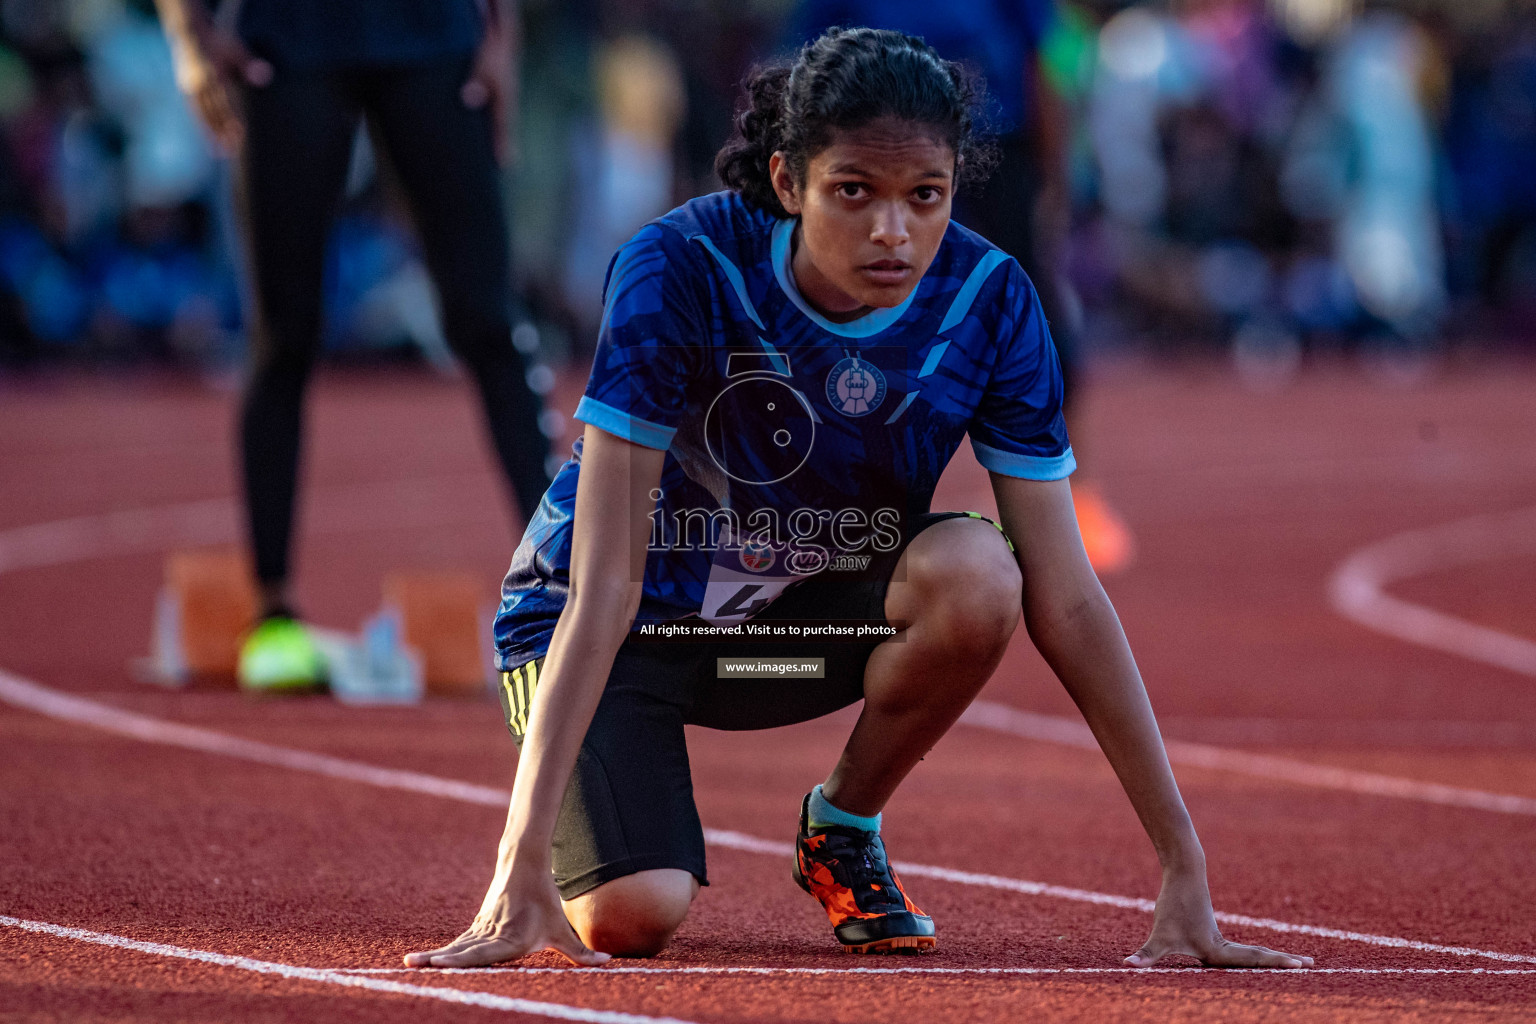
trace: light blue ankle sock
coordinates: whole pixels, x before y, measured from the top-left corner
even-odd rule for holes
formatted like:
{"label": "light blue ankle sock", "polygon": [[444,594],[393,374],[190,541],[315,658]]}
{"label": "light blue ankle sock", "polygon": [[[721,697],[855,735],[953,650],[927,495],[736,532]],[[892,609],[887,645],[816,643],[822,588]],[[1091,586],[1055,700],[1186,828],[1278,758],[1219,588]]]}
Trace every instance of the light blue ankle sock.
{"label": "light blue ankle sock", "polygon": [[833,826],[849,827],[869,832],[879,832],[882,815],[878,814],[870,817],[858,816],[842,810],[831,803],[824,797],[821,785],[817,785],[811,793],[808,810],[808,826],[814,828]]}

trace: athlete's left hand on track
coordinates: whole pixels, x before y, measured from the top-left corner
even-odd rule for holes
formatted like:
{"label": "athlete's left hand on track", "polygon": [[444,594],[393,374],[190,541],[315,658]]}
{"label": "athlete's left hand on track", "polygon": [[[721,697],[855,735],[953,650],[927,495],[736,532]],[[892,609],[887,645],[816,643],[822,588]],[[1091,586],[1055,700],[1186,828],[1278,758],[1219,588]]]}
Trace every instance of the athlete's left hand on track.
{"label": "athlete's left hand on track", "polygon": [[1208,967],[1290,969],[1312,967],[1315,961],[1310,957],[1291,954],[1263,947],[1232,942],[1222,936],[1215,920],[1204,873],[1200,871],[1166,877],[1156,905],[1151,935],[1142,947],[1123,961],[1130,967],[1150,968],[1169,955],[1192,956]]}

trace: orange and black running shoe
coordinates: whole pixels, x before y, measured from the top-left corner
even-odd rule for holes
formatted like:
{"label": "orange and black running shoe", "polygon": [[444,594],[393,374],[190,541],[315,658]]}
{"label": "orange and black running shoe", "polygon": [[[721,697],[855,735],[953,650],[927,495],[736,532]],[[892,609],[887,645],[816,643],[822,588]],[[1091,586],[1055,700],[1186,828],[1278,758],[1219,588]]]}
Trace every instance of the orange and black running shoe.
{"label": "orange and black running shoe", "polygon": [[811,829],[808,822],[809,794],[802,803],[794,871],[795,882],[820,901],[845,951],[855,953],[915,953],[935,947],[935,923],[907,898],[894,871],[890,868],[880,834],[838,825]]}

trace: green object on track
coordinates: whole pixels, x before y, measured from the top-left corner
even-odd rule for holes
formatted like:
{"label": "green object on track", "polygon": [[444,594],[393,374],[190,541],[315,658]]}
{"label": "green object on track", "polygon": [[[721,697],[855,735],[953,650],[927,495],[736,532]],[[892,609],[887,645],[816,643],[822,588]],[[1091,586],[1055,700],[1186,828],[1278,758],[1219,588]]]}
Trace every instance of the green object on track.
{"label": "green object on track", "polygon": [[244,642],[239,656],[238,677],[241,688],[249,692],[262,693],[282,693],[311,691],[323,687],[327,674],[325,660],[307,628],[295,619],[285,616],[272,616],[262,621]]}

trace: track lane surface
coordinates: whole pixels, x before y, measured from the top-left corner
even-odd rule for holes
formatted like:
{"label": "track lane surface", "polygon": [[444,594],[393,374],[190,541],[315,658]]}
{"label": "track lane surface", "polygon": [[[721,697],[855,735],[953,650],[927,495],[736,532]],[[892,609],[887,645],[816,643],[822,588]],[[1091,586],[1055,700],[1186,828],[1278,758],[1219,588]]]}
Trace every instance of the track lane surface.
{"label": "track lane surface", "polygon": [[[376,766],[316,753],[271,745],[199,728],[154,719],[54,691],[0,672],[0,700],[53,718],[145,742],[381,788],[501,809],[511,795],[505,791],[426,774]],[[895,865],[910,878],[924,878],[954,884],[1150,913],[1154,907],[1150,900],[902,860]],[[1223,925],[1356,942],[1382,947],[1536,964],[1536,956],[1445,945],[1231,913],[1217,909],[1217,918]],[[706,828],[705,839],[710,846],[770,856],[785,862],[791,855],[789,844],[740,832]]]}
{"label": "track lane surface", "polygon": [[[1105,432],[1179,403],[1163,434],[1103,456],[1098,468],[1140,530],[1143,564],[1110,585],[1161,708],[1190,721],[1251,716],[1280,720],[1531,722],[1529,699],[1495,671],[1401,650],[1327,616],[1321,586],[1332,563],[1386,531],[1532,501],[1528,452],[1479,443],[1509,430],[1511,392],[1500,381],[1453,381],[1430,390],[1447,438],[1466,449],[1425,457],[1375,421],[1359,424],[1350,450],[1317,451],[1308,422],[1283,444],[1265,432],[1266,400],[1234,400],[1220,382],[1157,378],[1120,389]],[[21,870],[0,883],[1,913],[22,897],[40,919],[249,956],[303,953],[284,961],[332,968],[356,956],[375,965],[461,922],[477,900],[501,814],[414,797],[356,797],[337,782],[301,782],[277,769],[214,767],[209,761],[103,738],[0,710],[5,779],[28,780],[3,805]],[[1530,933],[1508,896],[1533,874],[1528,830],[1462,809],[1392,807],[1370,798],[1309,792],[1186,770],[1180,774],[1205,838],[1220,906],[1387,933],[1522,950]],[[484,707],[434,704],[413,713],[342,711],[322,702],[254,706],[220,695],[155,695],[128,681],[123,665],[143,648],[159,557],[148,553],[6,575],[0,597],[8,623],[0,663],[47,683],[262,740],[505,787],[509,745]],[[790,1007],[857,992],[845,1020],[880,1006],[960,1020],[1005,1020],[1030,1007],[1069,1019],[1154,1013],[1239,1020],[1529,1016],[1531,986],[1519,976],[1314,976],[1282,994],[1271,978],[1203,972],[1122,979],[883,979],[850,987],[846,978],[602,979],[630,1010],[658,992],[667,1012],[712,1010],[711,1020],[780,1020]],[[963,729],[945,741],[893,803],[889,836],[896,856],[1112,892],[1148,893],[1157,880],[1132,817],[1096,755]],[[376,602],[372,581],[394,561],[505,562],[505,530],[494,480],[474,463],[472,420],[449,390],[345,380],[322,389],[321,434],[369,434],[408,475],[462,478],[448,497],[471,513],[451,528],[360,517],[342,545],[313,534],[303,563],[317,619],[347,626]],[[138,464],[129,445],[91,466],[94,491],[54,468],[24,502],[0,501],[0,524],[17,525],[165,500],[156,475],[183,501],[227,495],[214,445],[224,399],[163,389],[148,419],[181,440],[139,426],[121,434],[157,455]],[[946,962],[1103,966],[1139,943],[1145,915],[975,890],[924,879],[919,894],[946,932]],[[813,906],[752,854],[713,850],[713,879],[668,963],[838,964]],[[746,737],[691,736],[705,821],[760,835],[834,757],[847,718]],[[1017,643],[987,697],[1053,715],[1069,710],[1032,653]],[[367,452],[324,447],[311,468],[316,492],[377,484]],[[463,983],[568,1002],[594,983],[564,975]],[[1520,751],[1491,751],[1469,779],[1451,754],[1431,765],[1430,781],[1481,784]],[[1248,462],[1200,433],[1206,419],[1228,415],[1257,437]],[[1364,421],[1393,407],[1399,426],[1417,427],[1402,394],[1372,395],[1344,416]],[[109,585],[121,610],[79,629],[79,602]],[[1342,388],[1324,378],[1291,397],[1312,412],[1332,408]],[[955,507],[977,507],[986,491],[976,472],[945,483]],[[1386,485],[1421,506],[1380,511],[1360,494]],[[10,1006],[69,990],[30,974]],[[1413,752],[1380,747],[1334,755],[1369,767]],[[1336,681],[1341,659],[1360,683],[1316,704],[1319,682]],[[1304,951],[1360,964],[1361,948],[1323,942]],[[156,973],[137,953],[103,975],[125,979]],[[308,994],[281,996],[285,1008],[357,1005]],[[79,391],[129,419],[143,402]],[[1296,626],[1316,626],[1303,643],[1274,644]],[[1372,950],[1428,967],[1424,954]],[[1233,682],[1268,660],[1254,687]],[[1403,690],[1401,702],[1379,700],[1389,681]],[[84,957],[47,946],[49,962]],[[1283,752],[1315,760],[1322,754],[1303,745]],[[1279,522],[1282,542],[1255,546]],[[115,499],[113,478],[135,476]],[[396,998],[369,997],[368,1014]],[[231,979],[229,992],[259,990]],[[1501,789],[1530,793],[1517,778]]]}

